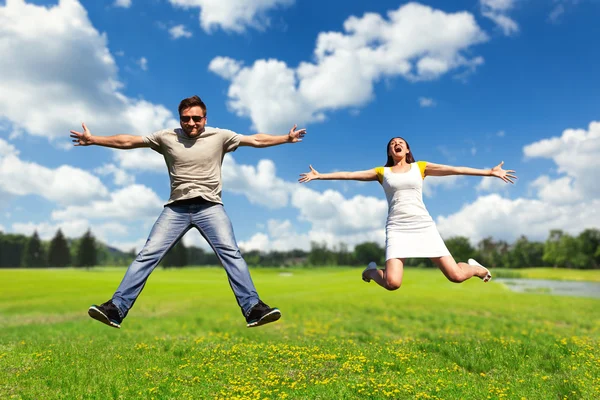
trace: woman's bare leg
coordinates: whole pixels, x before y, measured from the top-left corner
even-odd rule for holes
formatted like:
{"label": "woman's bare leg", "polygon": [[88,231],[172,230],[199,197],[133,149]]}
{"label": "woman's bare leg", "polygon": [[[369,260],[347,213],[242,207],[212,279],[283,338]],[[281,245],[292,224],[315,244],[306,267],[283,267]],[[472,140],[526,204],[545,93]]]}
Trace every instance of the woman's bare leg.
{"label": "woman's bare leg", "polygon": [[399,289],[401,285],[403,276],[403,267],[404,259],[390,259],[386,261],[385,269],[369,269],[364,272],[364,276],[374,281],[382,287],[390,291]]}
{"label": "woman's bare leg", "polygon": [[451,282],[460,283],[471,278],[471,277],[476,276],[482,279],[485,278],[488,272],[484,268],[462,262],[456,263],[454,259],[451,255],[441,257],[433,258],[431,259]]}

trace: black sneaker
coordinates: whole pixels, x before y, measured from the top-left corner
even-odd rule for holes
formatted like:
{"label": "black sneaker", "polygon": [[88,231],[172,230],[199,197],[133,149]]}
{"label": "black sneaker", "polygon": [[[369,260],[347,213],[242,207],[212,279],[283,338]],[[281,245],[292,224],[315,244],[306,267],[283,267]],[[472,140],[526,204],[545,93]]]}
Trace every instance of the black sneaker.
{"label": "black sneaker", "polygon": [[122,319],[116,306],[110,300],[99,306],[93,305],[88,309],[89,316],[105,324],[115,328],[119,328],[122,321]]}
{"label": "black sneaker", "polygon": [[250,311],[246,317],[247,327],[255,327],[263,325],[268,323],[277,321],[281,316],[281,312],[276,308],[272,308],[267,305],[263,302],[259,300],[259,301]]}

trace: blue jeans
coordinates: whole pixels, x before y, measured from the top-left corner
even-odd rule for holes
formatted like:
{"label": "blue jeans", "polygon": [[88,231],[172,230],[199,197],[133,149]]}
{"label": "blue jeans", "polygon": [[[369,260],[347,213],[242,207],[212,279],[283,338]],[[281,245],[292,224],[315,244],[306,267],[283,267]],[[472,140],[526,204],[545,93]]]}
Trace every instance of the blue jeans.
{"label": "blue jeans", "polygon": [[207,203],[203,204],[166,205],[155,223],[143,248],[129,267],[123,279],[113,297],[112,301],[119,310],[122,318],[126,316],[141,292],[150,274],[165,255],[187,231],[194,227],[198,230],[207,241],[215,252],[226,271],[230,285],[244,316],[258,303],[259,299],[245,262],[238,247],[230,220],[222,204]]}

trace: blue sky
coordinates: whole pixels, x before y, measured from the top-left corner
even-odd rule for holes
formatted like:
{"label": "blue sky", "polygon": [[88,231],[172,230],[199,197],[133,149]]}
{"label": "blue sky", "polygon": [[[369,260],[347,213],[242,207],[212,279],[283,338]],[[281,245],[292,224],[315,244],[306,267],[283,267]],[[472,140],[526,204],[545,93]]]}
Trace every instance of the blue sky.
{"label": "blue sky", "polygon": [[[95,135],[126,133],[142,135],[177,124],[177,105],[182,98],[198,93],[208,106],[208,125],[231,129],[245,135],[259,132],[283,134],[295,123],[309,131],[303,143],[264,149],[242,148],[225,158],[223,199],[242,248],[267,250],[308,249],[311,241],[351,245],[370,240],[383,244],[387,203],[378,183],[321,181],[300,186],[295,179],[311,164],[321,172],[370,169],[385,163],[385,145],[392,136],[405,137],[418,160],[485,168],[504,160],[507,168],[516,169],[520,180],[513,187],[488,178],[464,177],[426,178],[425,202],[444,238],[462,234],[474,242],[488,236],[512,241],[521,235],[543,241],[550,229],[563,229],[574,234],[586,228],[600,228],[600,188],[595,177],[600,169],[600,98],[599,1],[535,1],[499,0],[396,2],[262,0],[253,2],[241,0],[22,1],[0,0],[0,231],[29,234],[36,230],[47,240],[61,227],[68,237],[79,237],[89,226],[100,240],[125,250],[141,247],[170,192],[164,161],[149,149],[117,151],[99,147],[72,148],[67,132],[85,122]],[[186,244],[207,247],[194,230],[184,238]]]}

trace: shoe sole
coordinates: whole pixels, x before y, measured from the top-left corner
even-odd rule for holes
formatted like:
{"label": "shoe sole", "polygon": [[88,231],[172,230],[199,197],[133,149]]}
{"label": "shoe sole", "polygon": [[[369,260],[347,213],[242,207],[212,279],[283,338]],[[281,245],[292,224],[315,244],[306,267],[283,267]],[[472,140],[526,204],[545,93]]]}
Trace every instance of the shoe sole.
{"label": "shoe sole", "polygon": [[120,329],[120,324],[117,323],[109,319],[107,315],[105,315],[102,311],[97,308],[93,306],[91,306],[88,310],[88,315],[92,318],[96,320],[114,328]]}
{"label": "shoe sole", "polygon": [[363,281],[367,283],[370,283],[371,281],[372,280],[366,277],[365,278],[365,273],[370,270],[377,270],[377,268],[376,267],[372,268],[368,267],[364,269],[361,276]]}
{"label": "shoe sole", "polygon": [[473,259],[468,259],[467,263],[472,266],[478,266],[486,270],[487,272],[486,277],[482,278],[481,278],[484,283],[486,283],[492,280],[492,275],[490,271],[485,267],[475,260]]}
{"label": "shoe sole", "polygon": [[252,327],[256,327],[279,320],[281,317],[281,312],[277,309],[273,309],[272,311],[267,314],[266,314],[260,319],[247,324],[247,327],[251,328]]}

